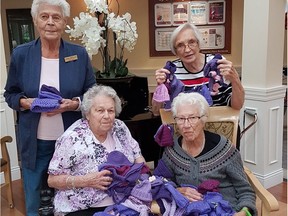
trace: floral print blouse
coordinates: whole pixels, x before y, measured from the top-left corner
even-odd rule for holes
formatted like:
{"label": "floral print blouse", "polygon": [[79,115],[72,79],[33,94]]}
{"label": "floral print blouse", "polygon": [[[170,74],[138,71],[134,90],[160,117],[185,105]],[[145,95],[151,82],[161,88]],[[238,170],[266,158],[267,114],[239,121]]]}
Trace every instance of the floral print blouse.
{"label": "floral print blouse", "polygon": [[[55,175],[68,174],[73,176],[84,175],[90,172],[98,172],[98,166],[107,161],[108,151],[95,137],[89,127],[87,120],[79,119],[68,128],[56,142],[54,155],[50,162],[48,170],[48,174]],[[89,207],[98,203],[108,196],[104,191],[93,188],[87,187],[85,188],[81,188],[61,190],[56,190],[55,192],[54,203],[56,215],[64,215],[68,213],[89,208]],[[115,142],[115,150],[120,151],[127,157],[130,162],[134,162],[138,157],[142,156],[140,148],[138,143],[131,135],[129,130],[123,121],[116,119],[110,132],[112,137]]]}

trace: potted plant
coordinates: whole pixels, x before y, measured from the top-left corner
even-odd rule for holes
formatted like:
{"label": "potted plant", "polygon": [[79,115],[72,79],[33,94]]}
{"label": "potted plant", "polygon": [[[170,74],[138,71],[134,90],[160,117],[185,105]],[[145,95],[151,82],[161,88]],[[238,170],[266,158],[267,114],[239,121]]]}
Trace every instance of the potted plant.
{"label": "potted plant", "polygon": [[[67,25],[66,33],[70,33],[70,39],[79,39],[86,49],[91,59],[93,55],[100,53],[102,58],[102,70],[96,68],[96,78],[112,78],[129,76],[129,72],[127,66],[127,59],[124,59],[124,53],[125,49],[129,51],[133,50],[138,38],[136,23],[131,21],[131,17],[130,13],[126,13],[122,16],[118,15],[120,6],[118,0],[114,0],[117,4],[118,8],[118,12],[116,14],[110,10],[108,3],[108,0],[84,0],[88,12],[80,12],[79,17],[77,16],[73,18],[74,24],[74,29]],[[113,0],[110,0],[109,4],[112,4]]]}

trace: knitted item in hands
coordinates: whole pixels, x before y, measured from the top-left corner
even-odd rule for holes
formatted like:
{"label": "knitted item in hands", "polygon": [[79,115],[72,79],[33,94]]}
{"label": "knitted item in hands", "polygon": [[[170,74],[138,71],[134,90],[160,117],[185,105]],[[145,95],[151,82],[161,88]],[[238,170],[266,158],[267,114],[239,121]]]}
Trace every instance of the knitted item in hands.
{"label": "knitted item in hands", "polygon": [[221,54],[217,53],[218,54],[215,54],[214,58],[207,63],[204,68],[204,76],[209,78],[209,82],[208,86],[211,93],[211,95],[216,95],[218,92],[219,87],[223,86],[227,86],[227,85],[224,81],[223,77],[220,73],[220,70],[217,68],[218,64],[218,60],[222,59],[222,58]]}
{"label": "knitted item in hands", "polygon": [[62,100],[61,93],[54,87],[43,84],[41,87],[40,92],[39,90],[38,98],[35,98],[31,105],[30,110],[33,112],[39,113],[44,112],[49,112],[59,108]]}

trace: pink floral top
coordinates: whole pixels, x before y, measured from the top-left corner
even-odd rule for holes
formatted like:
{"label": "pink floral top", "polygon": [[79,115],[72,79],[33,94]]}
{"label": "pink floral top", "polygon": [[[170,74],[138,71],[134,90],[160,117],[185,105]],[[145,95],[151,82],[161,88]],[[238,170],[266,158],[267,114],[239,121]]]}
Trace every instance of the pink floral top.
{"label": "pink floral top", "polygon": [[[90,172],[97,172],[99,165],[107,161],[108,151],[102,144],[98,142],[89,127],[87,120],[79,119],[68,128],[56,142],[54,155],[50,162],[48,170],[48,174],[55,175],[67,174],[76,176],[79,175],[84,175]],[[89,208],[89,207],[98,203],[108,196],[104,191],[93,188],[85,187],[87,188],[82,188],[62,190],[56,190],[54,200],[55,210],[58,214],[56,215],[64,215],[67,213]],[[139,144],[132,137],[129,130],[123,121],[116,119],[110,132],[115,143],[115,150],[121,151],[131,162],[134,162],[136,158],[142,156]]]}

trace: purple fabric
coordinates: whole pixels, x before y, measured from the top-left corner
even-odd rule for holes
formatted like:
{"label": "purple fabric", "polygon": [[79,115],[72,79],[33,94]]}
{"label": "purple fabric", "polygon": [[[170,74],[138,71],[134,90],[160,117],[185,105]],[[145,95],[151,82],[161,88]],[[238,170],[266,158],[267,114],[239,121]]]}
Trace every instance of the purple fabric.
{"label": "purple fabric", "polygon": [[236,213],[227,201],[223,200],[223,196],[220,193],[216,192],[207,192],[202,201],[190,202],[186,209],[187,214],[192,215],[200,215],[204,214],[211,215],[232,216]]}
{"label": "purple fabric", "polygon": [[162,102],[169,101],[170,99],[169,93],[167,87],[166,88],[165,84],[161,84],[157,86],[153,94],[153,100],[155,100],[157,102]]}
{"label": "purple fabric", "polygon": [[168,146],[172,146],[173,144],[173,138],[174,130],[172,126],[168,125],[161,125],[154,136],[155,141],[161,146],[163,147]]}
{"label": "purple fabric", "polygon": [[152,201],[151,186],[151,182],[150,184],[149,180],[145,180],[141,182],[140,183],[135,185],[131,192],[131,196],[133,196],[142,201],[146,202],[150,202]]}
{"label": "purple fabric", "polygon": [[119,203],[125,200],[130,194],[137,181],[140,177],[141,173],[143,175],[142,168],[145,172],[147,169],[144,163],[131,163],[123,153],[119,151],[113,151],[108,154],[107,162],[99,166],[99,171],[106,169],[107,170],[111,171],[113,180],[109,186],[107,191],[108,195],[112,197],[115,203]]}
{"label": "purple fabric", "polygon": [[168,169],[166,165],[162,159],[158,160],[158,163],[156,168],[154,169],[153,174],[153,175],[160,176],[164,177],[165,178],[169,179],[173,177],[173,173]]}
{"label": "purple fabric", "polygon": [[61,93],[54,87],[43,84],[41,87],[37,98],[34,99],[31,105],[30,110],[33,112],[39,113],[44,112],[49,112],[59,108],[62,100]]}
{"label": "purple fabric", "polygon": [[212,87],[216,84],[219,84],[219,86],[226,86],[228,85],[224,83],[223,77],[220,73],[220,70],[217,68],[218,64],[218,60],[222,59],[222,58],[221,54],[218,53],[205,65],[204,70],[204,76],[209,78],[209,85],[208,83],[209,90],[213,95],[213,90],[216,90]]}
{"label": "purple fabric", "polygon": [[185,197],[172,185],[168,183],[166,183],[165,186],[171,194],[173,198],[176,202],[176,204],[178,207],[182,209],[182,208],[186,208],[188,206],[189,202],[189,200]]}
{"label": "purple fabric", "polygon": [[198,192],[202,194],[204,194],[208,192],[218,192],[218,187],[220,183],[218,180],[214,180],[211,179],[204,181],[198,186]]}
{"label": "purple fabric", "polygon": [[59,108],[60,106],[59,100],[51,99],[43,99],[35,98],[32,103],[30,109],[31,111],[36,113],[49,112]]}

